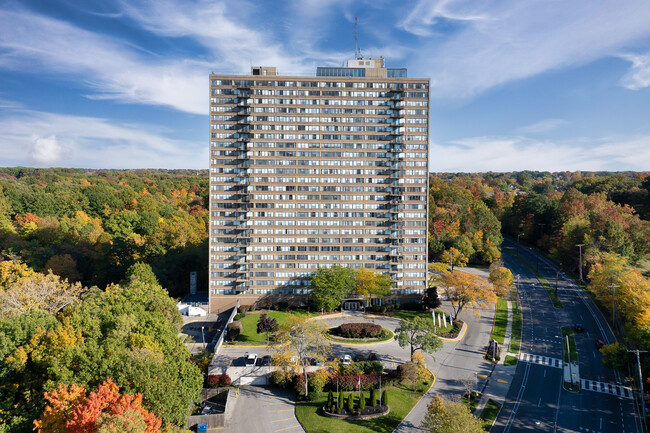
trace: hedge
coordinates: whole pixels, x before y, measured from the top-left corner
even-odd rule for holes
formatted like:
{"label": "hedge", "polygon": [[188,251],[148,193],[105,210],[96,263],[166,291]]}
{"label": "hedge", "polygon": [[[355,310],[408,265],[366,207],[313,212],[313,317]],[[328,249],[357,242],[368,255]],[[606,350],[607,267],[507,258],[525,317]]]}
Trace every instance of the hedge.
{"label": "hedge", "polygon": [[380,325],[369,323],[348,323],[340,325],[337,329],[337,333],[341,336],[347,338],[378,338],[382,336],[382,328]]}

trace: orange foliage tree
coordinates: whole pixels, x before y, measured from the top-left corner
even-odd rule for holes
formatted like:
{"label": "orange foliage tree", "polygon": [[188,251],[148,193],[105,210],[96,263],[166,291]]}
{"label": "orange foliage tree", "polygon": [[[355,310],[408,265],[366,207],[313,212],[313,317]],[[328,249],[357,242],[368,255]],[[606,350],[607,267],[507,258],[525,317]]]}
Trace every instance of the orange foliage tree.
{"label": "orange foliage tree", "polygon": [[122,425],[143,426],[142,433],[160,433],[161,420],[152,413],[142,407],[142,394],[120,394],[118,386],[109,378],[100,385],[97,390],[88,394],[84,386],[73,385],[60,385],[56,390],[44,393],[48,404],[39,420],[34,421],[35,429],[40,433],[97,433],[101,427],[117,423]]}
{"label": "orange foliage tree", "polygon": [[471,306],[478,315],[478,307],[486,304],[496,302],[496,297],[495,290],[487,279],[478,275],[459,271],[455,272],[443,272],[437,275],[435,279],[438,285],[443,288],[443,294],[450,300],[454,314],[455,320],[464,307]]}

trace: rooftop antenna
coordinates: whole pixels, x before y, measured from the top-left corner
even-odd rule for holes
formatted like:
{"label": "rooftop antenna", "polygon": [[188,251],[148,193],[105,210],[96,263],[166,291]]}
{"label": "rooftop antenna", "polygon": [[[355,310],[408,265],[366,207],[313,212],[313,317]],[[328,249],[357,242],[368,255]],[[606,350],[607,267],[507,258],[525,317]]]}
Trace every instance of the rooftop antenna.
{"label": "rooftop antenna", "polygon": [[355,17],[355,53],[354,55],[357,60],[361,58],[360,51],[360,50],[358,47],[358,27],[357,29],[358,24],[357,17]]}

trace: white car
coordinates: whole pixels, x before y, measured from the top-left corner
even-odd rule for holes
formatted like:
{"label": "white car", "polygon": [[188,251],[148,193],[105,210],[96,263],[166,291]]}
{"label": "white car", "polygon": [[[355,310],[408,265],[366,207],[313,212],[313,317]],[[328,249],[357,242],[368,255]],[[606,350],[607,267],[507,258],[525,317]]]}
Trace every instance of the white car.
{"label": "white car", "polygon": [[247,356],[245,365],[248,366],[255,366],[258,355],[253,353]]}
{"label": "white car", "polygon": [[343,356],[342,360],[342,364],[345,365],[349,365],[352,361],[352,359],[351,355],[347,354]]}

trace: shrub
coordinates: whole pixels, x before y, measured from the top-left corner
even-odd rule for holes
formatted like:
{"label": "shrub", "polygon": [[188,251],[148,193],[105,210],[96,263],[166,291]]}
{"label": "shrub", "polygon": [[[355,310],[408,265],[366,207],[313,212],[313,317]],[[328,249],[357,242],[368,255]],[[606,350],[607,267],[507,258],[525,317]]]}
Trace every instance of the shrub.
{"label": "shrub", "polygon": [[275,370],[270,373],[269,382],[271,386],[286,388],[289,387],[296,382],[296,375],[293,373],[280,370]]}
{"label": "shrub", "polygon": [[230,386],[232,381],[228,374],[223,373],[219,378],[219,385],[225,387]]}
{"label": "shrub", "polygon": [[373,407],[377,405],[377,393],[375,389],[376,388],[371,388],[370,395],[370,403]]}
{"label": "shrub", "polygon": [[338,396],[337,413],[340,414],[343,406],[343,395],[340,391],[338,394]]}
{"label": "shrub", "polygon": [[382,336],[382,330],[381,326],[376,324],[370,323],[347,323],[339,326],[336,332],[341,336],[347,338],[377,338]]}
{"label": "shrub", "polygon": [[365,394],[363,393],[361,393],[359,401],[359,409],[361,410],[365,409],[366,404],[365,403]]}
{"label": "shrub", "polygon": [[333,393],[331,389],[328,394],[327,403],[327,407],[330,411],[332,410],[333,402]]}
{"label": "shrub", "polygon": [[362,361],[355,363],[355,365],[359,371],[363,372],[363,374],[381,374],[383,371],[383,365],[378,361]]}
{"label": "shrub", "polygon": [[382,406],[388,406],[388,399],[387,390],[384,390],[382,394],[381,400]]}
{"label": "shrub", "polygon": [[[351,375],[347,376],[336,376],[331,379],[331,386],[336,386],[337,381],[338,379],[338,385],[340,390],[345,391],[351,391],[356,389],[359,379],[359,375]],[[368,390],[379,385],[379,380],[380,374],[366,374],[360,376],[361,386],[361,390]]]}
{"label": "shrub", "polygon": [[354,404],[353,395],[349,393],[347,401],[347,406],[346,408],[349,413],[352,413],[354,410]]}
{"label": "shrub", "polygon": [[217,388],[219,385],[219,379],[220,379],[219,375],[208,375],[206,381],[207,386],[210,388]]}
{"label": "shrub", "polygon": [[[309,381],[308,387],[309,393],[313,392],[318,393],[322,392],[326,385],[329,383],[330,375],[328,371],[324,369],[321,369],[314,372],[307,373]],[[295,390],[299,393],[304,392],[304,374],[296,375],[295,386]]]}
{"label": "shrub", "polygon": [[241,311],[240,313],[236,314],[233,320],[234,321],[238,321],[242,319],[247,315]]}
{"label": "shrub", "polygon": [[233,341],[235,341],[240,335],[243,329],[241,322],[237,321],[229,324],[227,328],[227,336],[228,340]]}

